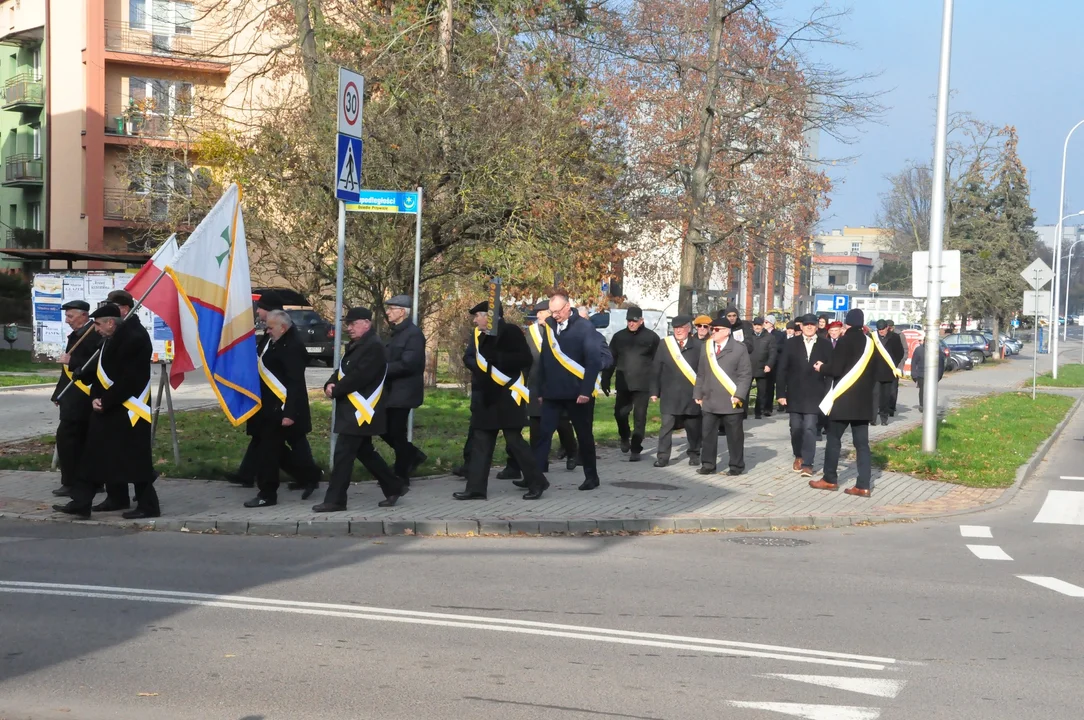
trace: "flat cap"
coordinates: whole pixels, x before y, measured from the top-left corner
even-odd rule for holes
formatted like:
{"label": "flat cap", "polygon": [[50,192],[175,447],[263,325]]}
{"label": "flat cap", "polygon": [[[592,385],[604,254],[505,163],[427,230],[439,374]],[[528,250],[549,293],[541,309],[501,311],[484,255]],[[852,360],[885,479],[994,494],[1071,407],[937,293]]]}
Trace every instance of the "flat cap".
{"label": "flat cap", "polygon": [[842,328],[844,324],[840,321],[836,320],[828,323],[826,329],[838,328]]}
{"label": "flat cap", "polygon": [[803,325],[818,325],[818,319],[816,315],[811,313],[802,316],[796,324]]}
{"label": "flat cap", "polygon": [[712,321],[711,317],[705,314],[697,315],[693,320],[694,325],[711,325]]}
{"label": "flat cap", "polygon": [[402,294],[391,297],[385,304],[386,307],[396,307],[408,309],[412,309],[412,300],[410,296]]}
{"label": "flat cap", "polygon": [[876,321],[876,330],[883,330],[888,328],[888,324],[886,320],[882,319]]}
{"label": "flat cap", "polygon": [[83,300],[73,300],[62,305],[62,310],[76,310],[86,312],[90,312],[90,307],[89,303]]}
{"label": "flat cap", "polygon": [[643,319],[643,313],[642,309],[636,306],[629,306],[626,311],[626,321],[635,321]]}
{"label": "flat cap", "polygon": [[114,318],[120,318],[121,314],[119,308],[116,304],[110,302],[106,302],[99,307],[89,316],[93,319]]}
{"label": "flat cap", "polygon": [[763,325],[764,323],[764,318],[760,316],[758,316],[753,318],[752,323],[754,325]]}
{"label": "flat cap", "polygon": [[676,315],[672,320],[672,327],[678,327],[691,324],[693,319],[691,315],[687,314]]}
{"label": "flat cap", "polygon": [[122,305],[131,308],[135,306],[134,300],[131,294],[124,290],[114,290],[107,295],[106,302],[118,305]]}
{"label": "flat cap", "polygon": [[723,328],[732,329],[733,327],[732,323],[729,321],[725,315],[720,315],[711,321],[712,328]]}
{"label": "flat cap", "polygon": [[542,300],[535,304],[532,309],[534,312],[549,311],[549,304],[548,300]]}
{"label": "flat cap", "polygon": [[369,308],[363,307],[355,307],[349,309],[345,318],[346,322],[352,322],[358,320],[372,320],[373,316],[372,312]]}

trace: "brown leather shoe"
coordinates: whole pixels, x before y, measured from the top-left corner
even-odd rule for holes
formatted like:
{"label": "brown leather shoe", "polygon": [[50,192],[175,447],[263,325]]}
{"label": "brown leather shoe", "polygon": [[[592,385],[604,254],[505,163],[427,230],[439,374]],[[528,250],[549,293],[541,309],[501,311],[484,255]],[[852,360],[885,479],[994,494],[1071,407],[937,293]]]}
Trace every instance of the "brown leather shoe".
{"label": "brown leather shoe", "polygon": [[801,458],[795,458],[795,459],[792,465],[792,470],[796,472],[800,472],[802,467],[802,462]]}
{"label": "brown leather shoe", "polygon": [[871,496],[871,491],[868,489],[861,489],[856,487],[852,487],[845,490],[844,491],[846,494],[863,497],[867,497],[867,498]]}
{"label": "brown leather shoe", "polygon": [[801,477],[813,477],[814,473],[812,466],[803,466],[801,469]]}
{"label": "brown leather shoe", "polygon": [[809,486],[814,489],[834,491],[838,490],[838,485],[827,481],[823,478],[808,482]]}

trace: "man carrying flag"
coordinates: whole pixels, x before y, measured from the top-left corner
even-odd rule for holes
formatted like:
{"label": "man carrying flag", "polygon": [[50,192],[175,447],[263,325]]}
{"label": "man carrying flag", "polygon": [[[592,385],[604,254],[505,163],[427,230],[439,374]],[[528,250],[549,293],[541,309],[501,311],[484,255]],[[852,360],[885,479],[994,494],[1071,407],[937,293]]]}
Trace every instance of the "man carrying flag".
{"label": "man carrying flag", "polygon": [[69,497],[78,475],[91,413],[90,386],[83,382],[77,382],[75,388],[64,392],[74,376],[94,355],[101,346],[102,341],[89,317],[90,305],[84,300],[74,300],[62,305],[66,322],[72,330],[68,337],[65,351],[59,358],[63,371],[52,397],[53,402],[59,407],[59,424],[56,431],[56,445],[61,474],[61,486],[53,490],[52,494],[57,497]]}
{"label": "man carrying flag", "polygon": [[703,411],[701,467],[696,471],[702,475],[714,474],[716,470],[718,439],[720,424],[724,429],[728,447],[729,475],[738,476],[745,470],[743,421],[745,416],[744,403],[749,394],[752,381],[752,366],[746,345],[730,337],[733,324],[726,316],[720,316],[712,322],[711,339],[704,344],[703,356],[698,366],[693,398]]}
{"label": "man carrying flag", "polygon": [[666,467],[670,461],[673,431],[680,425],[684,427],[688,444],[687,453],[689,465],[699,466],[701,462],[700,448],[702,439],[701,424],[701,411],[693,397],[698,368],[703,351],[703,343],[692,336],[692,316],[680,315],[672,319],[673,335],[662,341],[655,354],[650,381],[651,401],[660,401],[661,425],[655,467]]}

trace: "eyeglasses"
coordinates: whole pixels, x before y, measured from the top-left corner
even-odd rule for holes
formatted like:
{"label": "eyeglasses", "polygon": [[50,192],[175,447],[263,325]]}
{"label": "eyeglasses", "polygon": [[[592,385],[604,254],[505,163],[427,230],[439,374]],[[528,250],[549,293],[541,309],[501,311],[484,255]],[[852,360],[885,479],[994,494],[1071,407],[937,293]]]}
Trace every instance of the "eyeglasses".
{"label": "eyeglasses", "polygon": [[713,327],[711,328],[712,332],[716,332],[729,329],[730,328],[720,327]]}
{"label": "eyeglasses", "polygon": [[710,325],[706,324],[698,324],[694,326],[697,328],[710,328]]}

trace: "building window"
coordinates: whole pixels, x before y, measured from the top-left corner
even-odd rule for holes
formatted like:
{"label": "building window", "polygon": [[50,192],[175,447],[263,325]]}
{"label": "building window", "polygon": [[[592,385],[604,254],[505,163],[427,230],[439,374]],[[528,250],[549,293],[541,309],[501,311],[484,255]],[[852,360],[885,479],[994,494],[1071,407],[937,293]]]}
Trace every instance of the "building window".
{"label": "building window", "polygon": [[30,60],[31,69],[34,80],[39,81],[42,79],[41,63],[41,51],[40,46],[35,48],[31,51]]}
{"label": "building window", "polygon": [[851,254],[857,254],[861,253],[861,245],[862,245],[860,241],[853,241],[851,244],[851,251],[850,249]]}
{"label": "building window", "polygon": [[192,111],[194,88],[193,84],[189,82],[131,77],[129,81],[129,94],[130,102],[139,105],[149,97],[152,101],[151,106],[145,110],[149,113],[172,117],[177,116],[190,116]]}
{"label": "building window", "polygon": [[42,157],[41,148],[41,129],[37,126],[31,127],[32,139],[32,156],[36,161]]}
{"label": "building window", "polygon": [[834,286],[846,286],[850,281],[849,271],[843,270],[829,270],[829,275],[828,284]]}
{"label": "building window", "polygon": [[129,0],[129,23],[132,28],[146,29],[147,25],[147,17],[146,6],[147,0]]}
{"label": "building window", "polygon": [[41,229],[41,202],[31,202],[27,204],[28,226],[30,229],[37,230]]}
{"label": "building window", "polygon": [[178,35],[191,35],[194,15],[192,2],[174,2],[174,32]]}

